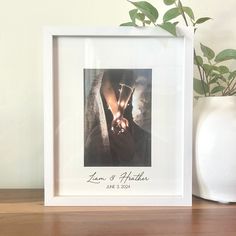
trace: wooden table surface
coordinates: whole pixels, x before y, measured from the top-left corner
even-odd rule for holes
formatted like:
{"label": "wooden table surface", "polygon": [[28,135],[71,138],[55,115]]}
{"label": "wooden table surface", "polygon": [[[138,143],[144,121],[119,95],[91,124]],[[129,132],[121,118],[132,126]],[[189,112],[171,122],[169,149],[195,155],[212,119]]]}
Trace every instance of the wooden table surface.
{"label": "wooden table surface", "polygon": [[138,235],[187,236],[195,235],[198,236],[236,236],[236,204],[232,204],[226,205],[202,200],[195,198],[193,200],[193,207],[43,207],[43,190],[0,190],[0,236],[52,236],[71,235],[78,236],[89,235],[104,236],[108,235],[123,236],[127,235],[134,236]]}

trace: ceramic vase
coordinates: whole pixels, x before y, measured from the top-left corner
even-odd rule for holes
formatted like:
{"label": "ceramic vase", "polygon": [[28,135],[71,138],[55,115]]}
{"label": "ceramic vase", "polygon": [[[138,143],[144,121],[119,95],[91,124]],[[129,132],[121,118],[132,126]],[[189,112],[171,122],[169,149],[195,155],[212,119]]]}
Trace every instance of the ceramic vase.
{"label": "ceramic vase", "polygon": [[199,98],[194,107],[193,122],[193,194],[202,198],[222,202],[236,202],[236,96],[228,96],[226,97],[222,96],[220,97],[207,97]]}

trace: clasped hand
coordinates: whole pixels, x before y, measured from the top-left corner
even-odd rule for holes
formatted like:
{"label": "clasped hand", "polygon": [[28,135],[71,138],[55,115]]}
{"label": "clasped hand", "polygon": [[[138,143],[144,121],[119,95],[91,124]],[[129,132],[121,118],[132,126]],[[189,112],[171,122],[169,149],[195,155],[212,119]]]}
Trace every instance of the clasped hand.
{"label": "clasped hand", "polygon": [[121,115],[120,114],[118,111],[117,113],[114,117],[111,125],[111,129],[114,133],[118,135],[124,133],[127,129],[129,127],[129,123],[128,120]]}

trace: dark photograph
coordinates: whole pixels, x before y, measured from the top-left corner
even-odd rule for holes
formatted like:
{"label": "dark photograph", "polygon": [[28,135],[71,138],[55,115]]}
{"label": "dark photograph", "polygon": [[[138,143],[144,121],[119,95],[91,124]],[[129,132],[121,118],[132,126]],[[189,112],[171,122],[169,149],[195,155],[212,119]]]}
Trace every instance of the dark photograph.
{"label": "dark photograph", "polygon": [[139,166],[151,166],[151,103],[152,81],[152,69],[84,69],[84,166],[128,166],[132,167]]}

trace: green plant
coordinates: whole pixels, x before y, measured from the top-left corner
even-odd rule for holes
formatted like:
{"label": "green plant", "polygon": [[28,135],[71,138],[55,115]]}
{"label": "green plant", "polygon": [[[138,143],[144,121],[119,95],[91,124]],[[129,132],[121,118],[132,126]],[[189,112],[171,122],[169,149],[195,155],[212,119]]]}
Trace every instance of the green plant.
{"label": "green plant", "polygon": [[236,93],[236,70],[231,70],[226,66],[221,63],[232,59],[236,59],[236,50],[232,49],[227,49],[222,51],[216,55],[214,51],[208,47],[207,47],[202,44],[200,44],[203,57],[196,55],[195,58],[195,64],[198,68],[199,75],[201,80],[194,78],[194,88],[197,93],[201,95],[209,96],[222,95],[222,96],[235,95]]}
{"label": "green plant", "polygon": [[[223,96],[236,94],[236,70],[231,70],[223,63],[229,60],[236,59],[236,50],[232,49],[226,49],[217,54],[210,48],[202,44],[200,44],[202,55],[203,56],[197,55],[195,48],[194,51],[194,60],[200,79],[194,78],[194,91],[200,95],[209,96],[221,95]],[[133,26],[137,27],[140,26],[144,27],[148,25],[159,26],[173,35],[177,36],[176,26],[182,21],[187,26],[192,26],[195,33],[200,25],[211,19],[210,17],[203,17],[196,19],[193,10],[189,7],[182,4],[181,0],[163,0],[164,4],[170,7],[163,15],[163,17],[160,21],[158,10],[153,5],[146,1],[139,1],[135,2],[129,1],[135,8],[129,11],[130,21],[120,25],[123,26]]]}

